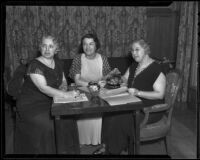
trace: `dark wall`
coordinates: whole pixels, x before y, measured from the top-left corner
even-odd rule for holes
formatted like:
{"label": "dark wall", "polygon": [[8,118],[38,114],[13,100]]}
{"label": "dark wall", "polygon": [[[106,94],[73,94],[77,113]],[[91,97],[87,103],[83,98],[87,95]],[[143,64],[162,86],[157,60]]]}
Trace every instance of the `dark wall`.
{"label": "dark wall", "polygon": [[147,9],[147,39],[151,47],[151,51],[152,57],[155,57],[159,59],[163,59],[165,57],[171,61],[176,61],[177,48],[178,36],[179,16],[179,12],[171,10],[172,9],[166,8],[162,8],[164,9],[158,8],[155,8],[151,9]]}

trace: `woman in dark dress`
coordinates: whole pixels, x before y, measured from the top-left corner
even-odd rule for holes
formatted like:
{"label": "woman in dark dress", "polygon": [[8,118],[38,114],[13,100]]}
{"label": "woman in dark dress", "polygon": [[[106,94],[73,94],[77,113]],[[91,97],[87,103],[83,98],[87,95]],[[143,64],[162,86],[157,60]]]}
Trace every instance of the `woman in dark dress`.
{"label": "woman in dark dress", "polygon": [[[14,153],[19,154],[55,154],[56,152],[55,146],[54,123],[53,116],[52,118],[50,110],[52,103],[53,97],[56,96],[63,97],[76,96],[76,93],[72,92],[66,92],[67,83],[64,74],[63,69],[59,60],[54,58],[54,56],[57,52],[58,44],[54,37],[50,36],[44,36],[41,43],[40,47],[41,51],[41,55],[32,61],[29,65],[27,71],[27,77],[23,85],[21,94],[17,102],[17,109],[19,113],[16,120],[15,142],[14,147]],[[76,121],[71,119],[67,119],[62,122],[66,129],[63,131],[66,136],[63,137],[63,153],[70,154],[80,154],[78,135]]]}
{"label": "woman in dark dress", "polygon": [[[153,59],[149,56],[150,52],[150,48],[148,44],[143,40],[137,40],[132,43],[131,49],[132,56],[136,62],[131,65],[127,70],[123,78],[127,84],[127,88],[128,92],[132,95],[137,96],[143,101],[144,105],[148,106],[152,106],[152,105],[164,103],[164,96],[166,84],[166,78],[158,63]],[[103,139],[104,145],[99,149],[94,152],[94,154],[120,154],[123,150],[127,148],[129,140],[133,142],[134,131],[134,127],[133,129],[134,124],[133,115],[130,113],[116,113],[114,114],[105,114],[103,121]],[[159,113],[151,116],[151,121],[148,123],[152,123],[156,121],[161,118],[163,113]],[[143,118],[145,114],[141,111],[140,122]]]}

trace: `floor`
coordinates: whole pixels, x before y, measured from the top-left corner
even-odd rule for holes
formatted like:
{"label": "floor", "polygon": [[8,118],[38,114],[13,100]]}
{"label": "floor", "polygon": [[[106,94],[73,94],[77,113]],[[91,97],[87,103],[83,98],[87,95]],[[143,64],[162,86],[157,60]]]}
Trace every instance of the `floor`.
{"label": "floor", "polygon": [[[174,159],[196,159],[196,155],[197,151],[196,150],[197,146],[196,142],[197,142],[196,136],[197,130],[196,131],[197,126],[196,121],[196,112],[193,110],[188,109],[187,105],[180,104],[175,107],[173,114],[171,134],[168,138],[169,142],[169,146],[168,148],[170,153],[170,157]],[[9,108],[6,108],[5,113],[5,133],[6,137],[5,142],[6,146],[5,148],[6,154],[12,154],[13,152],[13,122],[11,117],[11,113]],[[164,143],[160,142],[156,143],[146,144],[142,144],[140,148],[141,152],[141,155],[155,156],[156,155],[161,156],[166,154]],[[82,146],[81,149],[81,155],[88,155],[92,154],[93,151],[100,147],[101,146]],[[124,152],[125,156],[128,153]]]}

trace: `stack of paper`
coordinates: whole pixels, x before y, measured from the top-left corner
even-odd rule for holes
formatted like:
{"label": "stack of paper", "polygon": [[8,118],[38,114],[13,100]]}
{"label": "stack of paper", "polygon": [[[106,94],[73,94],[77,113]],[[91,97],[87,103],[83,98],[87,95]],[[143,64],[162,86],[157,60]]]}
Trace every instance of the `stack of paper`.
{"label": "stack of paper", "polygon": [[115,95],[118,95],[122,93],[127,93],[127,87],[119,87],[121,88],[113,89],[107,89],[105,88],[101,89],[100,93],[100,97],[103,98],[103,97],[107,97]]}
{"label": "stack of paper", "polygon": [[141,100],[135,96],[131,95],[127,92],[123,93],[115,95],[107,96],[102,96],[104,97],[100,96],[100,97],[109,103],[109,105],[114,106],[112,105],[117,105],[130,103],[135,102],[140,102]]}
{"label": "stack of paper", "polygon": [[88,99],[84,93],[80,94],[79,96],[75,97],[64,98],[60,97],[54,97],[53,99],[55,104],[56,103],[70,103],[79,102],[88,101]]}

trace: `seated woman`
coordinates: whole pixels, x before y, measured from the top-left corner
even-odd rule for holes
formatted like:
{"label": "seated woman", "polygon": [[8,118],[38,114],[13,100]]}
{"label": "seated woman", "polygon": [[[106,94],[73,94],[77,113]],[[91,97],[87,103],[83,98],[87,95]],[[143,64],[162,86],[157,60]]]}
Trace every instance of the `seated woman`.
{"label": "seated woman", "polygon": [[[94,81],[94,82],[98,82],[104,78],[110,71],[110,67],[107,58],[103,55],[100,54],[96,51],[100,48],[100,44],[98,38],[93,34],[87,34],[82,37],[81,42],[79,54],[74,57],[70,71],[70,77],[75,80],[76,85],[81,86],[88,86],[89,82]],[[78,120],[77,120],[80,144],[93,145],[97,145],[101,143],[101,135],[102,119],[100,115],[91,115],[93,117],[89,117],[90,115],[85,115],[87,116],[83,116]]]}
{"label": "seated woman", "polygon": [[[161,67],[155,60],[150,57],[150,48],[148,44],[143,40],[137,40],[132,43],[131,48],[132,56],[136,62],[131,65],[127,70],[123,77],[124,81],[127,83],[127,87],[128,92],[132,95],[137,96],[143,101],[144,105],[148,106],[152,106],[152,105],[164,103],[164,96],[166,84],[166,78],[162,71]],[[130,113],[114,113],[110,114],[105,114],[103,121],[103,141],[104,145],[93,153],[96,154],[119,154],[128,147],[128,140],[133,141],[134,131],[134,127],[133,129],[134,124],[133,115]],[[161,118],[163,113],[160,113],[155,115],[151,116],[151,123]],[[144,114],[141,110],[140,122],[144,118]]]}
{"label": "seated woman", "polygon": [[[26,78],[23,84],[21,92],[17,101],[17,109],[19,113],[16,120],[16,126],[14,148],[14,154],[54,154],[56,153],[54,129],[54,121],[50,111],[53,99],[52,97],[56,96],[63,97],[76,96],[76,93],[72,92],[67,92],[63,90],[67,88],[67,84],[61,64],[60,60],[55,58],[54,57],[57,52],[58,44],[54,37],[50,36],[43,36],[42,41],[40,45],[41,54],[42,55],[31,61],[28,67],[26,74]],[[66,129],[63,131],[66,136],[63,136],[62,153],[71,154],[80,154],[79,145],[77,127],[76,120],[67,119],[62,121],[62,122]]]}

